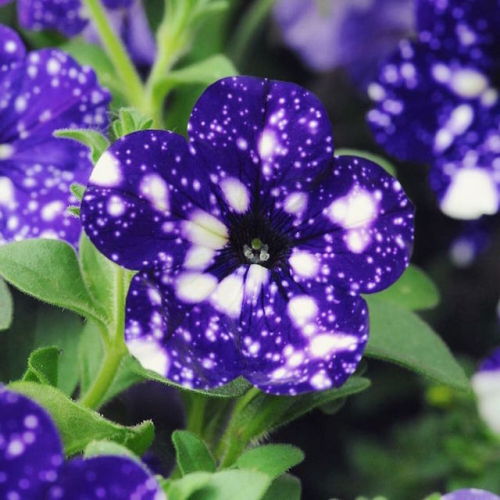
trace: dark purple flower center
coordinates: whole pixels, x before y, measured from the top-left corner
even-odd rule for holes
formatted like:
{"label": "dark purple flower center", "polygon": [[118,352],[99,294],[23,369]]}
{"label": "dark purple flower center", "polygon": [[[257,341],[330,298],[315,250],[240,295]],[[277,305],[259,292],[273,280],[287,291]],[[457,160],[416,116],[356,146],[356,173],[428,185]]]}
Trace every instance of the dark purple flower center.
{"label": "dark purple flower center", "polygon": [[270,269],[274,268],[285,262],[291,251],[291,240],[286,234],[286,230],[289,220],[288,216],[276,217],[272,220],[269,218],[258,213],[250,211],[245,214],[233,216],[229,230],[229,248],[231,252],[238,260],[242,264],[258,264]]}

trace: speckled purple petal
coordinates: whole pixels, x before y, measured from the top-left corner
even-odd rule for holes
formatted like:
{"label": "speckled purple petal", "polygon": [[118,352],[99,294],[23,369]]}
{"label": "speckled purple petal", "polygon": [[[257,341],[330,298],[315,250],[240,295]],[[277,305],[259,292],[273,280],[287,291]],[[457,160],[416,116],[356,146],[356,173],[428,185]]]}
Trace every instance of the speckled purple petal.
{"label": "speckled purple petal", "polygon": [[[2,66],[24,59],[26,52],[24,44],[16,32],[8,27],[0,24],[0,66]],[[1,72],[4,73],[6,69],[2,69]]]}
{"label": "speckled purple petal", "polygon": [[210,389],[224,384],[241,375],[263,390],[273,394],[295,394],[339,386],[353,373],[360,359],[367,340],[368,320],[366,305],[362,299],[350,296],[331,285],[321,286],[314,282],[305,283],[294,276],[253,265],[249,267],[242,266],[219,281],[208,272],[195,272],[182,270],[172,277],[169,270],[135,276],[128,296],[126,339],[129,350],[145,367],[187,387]]}
{"label": "speckled purple petal", "polygon": [[484,109],[463,104],[461,108],[469,107],[477,118],[468,130],[458,138],[444,156],[437,157],[434,161],[434,165],[430,172],[430,184],[438,198],[441,210],[450,217],[475,220],[484,215],[492,215],[498,212],[500,205],[500,102],[489,109]]}
{"label": "speckled purple petal", "polygon": [[77,242],[80,229],[80,222],[66,212],[67,205],[76,203],[69,190],[71,182],[86,182],[91,169],[91,165],[86,148],[72,141],[53,138],[53,131],[62,128],[87,127],[104,128],[108,121],[106,114],[110,96],[108,92],[99,86],[94,72],[89,68],[83,68],[70,57],[61,51],[48,49],[30,53],[24,61],[17,63],[8,70],[1,81],[3,93],[3,108],[0,112],[0,182],[3,190],[0,199],[0,241],[7,241],[41,236],[62,238],[73,244]]}
{"label": "speckled purple petal", "polygon": [[76,36],[85,26],[88,22],[82,15],[82,6],[80,0],[17,0],[18,11],[18,15],[20,23],[24,28],[33,30],[56,29],[67,36]]}
{"label": "speckled purple petal", "polygon": [[63,460],[62,447],[58,433],[51,419],[45,410],[31,400],[21,395],[0,387],[0,499],[17,499],[36,500],[41,498],[41,489],[44,484],[53,482],[57,477],[57,471]]}
{"label": "speckled purple petal", "polygon": [[155,478],[145,469],[137,463],[129,458],[117,456],[101,456],[87,459],[74,459],[64,464],[60,470],[57,482],[48,489],[45,498],[49,499],[78,500],[102,499],[113,500],[135,499],[140,500],[166,500],[166,496]]}
{"label": "speckled purple petal", "polygon": [[306,194],[308,202],[301,223],[295,228],[294,239],[295,249],[289,261],[292,266],[303,279],[325,284],[334,283],[351,291],[369,293],[382,290],[397,280],[408,264],[413,244],[414,208],[402,188],[399,182],[374,163],[365,159],[348,156],[342,156],[337,158],[318,180],[317,187]]}
{"label": "speckled purple petal", "polygon": [[246,196],[252,204],[257,196],[270,194],[279,201],[285,193],[295,190],[298,185],[306,189],[312,177],[320,171],[323,163],[332,157],[333,151],[331,124],[323,105],[313,94],[296,84],[243,76],[222,79],[210,86],[197,101],[190,118],[188,129],[192,145],[196,151],[196,155],[212,165],[212,179],[223,187],[223,179],[237,179],[247,190]]}
{"label": "speckled purple petal", "polygon": [[465,489],[457,490],[453,492],[446,494],[441,497],[441,500],[500,500],[500,497],[494,493],[483,490],[473,488],[471,489]]}
{"label": "speckled purple petal", "polygon": [[[218,387],[232,380],[240,375],[239,354],[236,336],[241,330],[235,317],[221,314],[220,309],[226,307],[231,308],[232,304],[237,308],[239,290],[230,290],[236,295],[232,297],[219,294],[219,306],[214,307],[212,303],[204,300],[217,285],[217,280],[212,276],[199,272],[187,271],[176,277],[171,277],[171,271],[157,265],[154,271],[144,272],[135,276],[128,295],[126,309],[126,342],[129,350],[141,363],[144,367],[187,387],[207,389]],[[188,303],[179,299],[175,289],[181,290],[181,296],[185,298],[189,292],[191,299]]]}
{"label": "speckled purple petal", "polygon": [[[134,269],[139,269],[159,259],[171,266],[181,264],[190,245],[189,240],[190,227],[187,219],[192,218],[200,221],[210,213],[217,214],[216,200],[210,196],[206,168],[202,162],[194,162],[186,142],[182,136],[167,131],[140,131],[121,138],[101,157],[90,178],[89,186],[84,197],[81,210],[81,219],[88,235],[100,251],[119,264]],[[222,245],[226,242],[222,234]]]}
{"label": "speckled purple petal", "polygon": [[441,2],[433,0],[418,0],[416,4],[417,8],[417,21],[420,39],[426,42],[431,41],[433,50],[437,50],[451,54],[465,54],[471,63],[478,67],[496,66],[500,68],[500,61],[498,56],[500,49],[500,33],[498,29],[500,22],[500,0],[450,0],[446,2]]}

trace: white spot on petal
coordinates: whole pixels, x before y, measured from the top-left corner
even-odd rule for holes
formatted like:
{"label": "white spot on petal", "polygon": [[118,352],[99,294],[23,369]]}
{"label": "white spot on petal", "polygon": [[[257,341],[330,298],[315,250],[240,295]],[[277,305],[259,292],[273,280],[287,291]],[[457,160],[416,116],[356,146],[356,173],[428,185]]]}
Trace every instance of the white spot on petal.
{"label": "white spot on petal", "polygon": [[287,308],[288,313],[293,322],[298,326],[303,326],[305,325],[316,317],[318,313],[318,307],[315,301],[312,297],[305,295],[298,295],[289,300]]}
{"label": "white spot on petal", "polygon": [[236,273],[232,273],[221,281],[210,298],[211,302],[217,310],[233,318],[239,317],[241,313],[244,286],[242,276]]}
{"label": "white spot on petal", "polygon": [[192,246],[188,251],[185,258],[184,265],[185,268],[193,270],[204,270],[211,262],[215,254],[214,250],[210,248],[198,246]]}
{"label": "white spot on petal", "polygon": [[250,196],[247,188],[242,182],[235,178],[231,177],[222,180],[220,185],[225,198],[230,207],[239,213],[243,213],[247,211],[250,203]]}
{"label": "white spot on petal", "polygon": [[289,259],[289,262],[295,273],[305,278],[310,278],[316,276],[318,272],[319,268],[319,264],[318,260],[315,256],[310,253],[306,251],[302,251],[294,250],[294,251]]}
{"label": "white spot on petal", "polygon": [[300,192],[293,192],[287,196],[284,202],[284,210],[288,213],[295,215],[299,214],[303,212],[307,206],[308,198],[307,194]]}
{"label": "white spot on petal", "polygon": [[220,220],[204,211],[198,210],[191,215],[190,220],[183,222],[183,228],[185,237],[194,244],[214,249],[220,249],[226,245],[228,238],[228,231],[225,225]]}
{"label": "white spot on petal", "polygon": [[117,158],[108,151],[105,151],[98,161],[89,179],[90,183],[93,184],[104,187],[114,187],[120,184],[122,177],[120,168],[120,164]]}
{"label": "white spot on petal", "polygon": [[313,337],[310,343],[310,352],[315,357],[325,357],[335,352],[340,352],[355,349],[358,344],[358,338],[354,336],[340,333],[335,333],[331,334],[320,334]]}
{"label": "white spot on petal", "polygon": [[158,344],[155,340],[151,339],[136,338],[127,341],[127,347],[131,354],[138,359],[143,367],[165,376],[167,375],[169,366],[169,360],[167,355],[160,344]]}
{"label": "white spot on petal", "polygon": [[185,272],[178,277],[176,283],[176,294],[178,298],[187,303],[196,303],[204,301],[215,289],[218,283],[216,278],[209,274],[190,272]]}
{"label": "white spot on petal", "polygon": [[483,215],[493,215],[498,211],[499,199],[496,184],[487,170],[479,168],[463,168],[454,175],[446,193],[442,200],[440,205],[443,212],[448,216],[461,219],[476,219]]}
{"label": "white spot on petal", "polygon": [[473,98],[478,97],[488,88],[489,84],[488,80],[482,73],[470,68],[465,68],[453,72],[449,83],[450,87],[458,96],[466,98]]}
{"label": "white spot on petal", "polygon": [[327,213],[331,221],[338,224],[347,229],[362,227],[368,226],[377,216],[378,212],[377,207],[377,203],[373,196],[367,191],[355,186],[348,194],[332,202],[328,208]]}
{"label": "white spot on petal", "polygon": [[162,177],[157,174],[147,174],[142,179],[140,183],[140,192],[151,204],[157,211],[166,212],[169,208],[169,193],[167,184]]}

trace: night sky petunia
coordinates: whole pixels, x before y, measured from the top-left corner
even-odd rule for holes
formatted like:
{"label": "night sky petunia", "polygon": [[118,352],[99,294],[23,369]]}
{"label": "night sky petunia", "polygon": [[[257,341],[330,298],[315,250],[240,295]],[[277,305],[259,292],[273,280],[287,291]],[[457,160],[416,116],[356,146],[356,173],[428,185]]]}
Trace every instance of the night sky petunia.
{"label": "night sky petunia", "polygon": [[64,462],[63,447],[57,430],[47,411],[30,399],[22,395],[0,387],[0,498],[11,500],[63,499],[82,500],[101,498],[116,500],[127,498],[141,500],[161,500],[166,498],[159,484],[146,468],[129,458],[118,456],[101,456],[85,459],[77,458]]}
{"label": "night sky petunia", "polygon": [[414,17],[413,0],[278,0],[274,7],[274,16],[280,28],[285,42],[300,55],[305,64],[316,71],[325,71],[345,66],[356,82],[366,84],[374,77],[378,64],[395,49],[399,41],[413,32]]}
{"label": "night sky petunia", "polygon": [[[81,34],[90,42],[99,42],[99,37],[89,20],[81,0],[17,0],[17,9],[20,24],[25,28],[31,30],[37,30],[54,29],[67,36],[71,37]],[[156,51],[154,38],[145,13],[142,0],[103,0],[103,4],[107,9],[109,19],[114,29],[122,38],[136,64],[146,67],[153,63]]]}
{"label": "night sky petunia", "polygon": [[483,419],[494,432],[500,434],[500,347],[498,347],[480,365],[478,370],[472,378],[472,386],[477,398],[479,413]]}
{"label": "night sky petunia", "polygon": [[218,81],[206,90],[193,109],[188,127],[190,140],[168,131],[142,131],[120,138],[100,159],[93,172],[83,200],[81,214],[85,231],[100,251],[119,264],[139,272],[133,280],[127,302],[126,342],[130,350],[144,366],[188,387],[207,388],[219,386],[241,375],[263,390],[275,394],[295,394],[339,386],[355,371],[368,337],[368,310],[359,293],[377,292],[393,283],[407,266],[413,238],[413,207],[398,182],[370,160],[349,156],[334,158],[331,125],[324,108],[314,95],[295,84],[248,77],[233,77]]}
{"label": "night sky petunia", "polygon": [[107,108],[110,98],[109,92],[98,85],[95,73],[89,68],[82,67],[69,56],[60,50],[44,49],[26,54],[24,46],[16,33],[7,27],[0,26],[0,243],[32,237],[51,237],[64,239],[75,244],[81,227],[78,220],[67,213],[67,206],[76,202],[69,189],[71,182],[86,183],[92,167],[86,148],[72,141],[53,138],[53,132],[59,128],[90,127],[101,129],[107,126]]}
{"label": "night sky petunia", "polygon": [[438,198],[442,211],[449,216],[464,219],[472,219],[496,213],[500,205],[500,31],[500,0],[474,0],[438,2],[427,0],[419,0],[417,4],[418,40],[402,42],[398,51],[389,58],[381,68],[377,81],[371,84],[368,90],[375,107],[367,114],[376,139],[388,152],[401,159],[431,164],[430,183]]}

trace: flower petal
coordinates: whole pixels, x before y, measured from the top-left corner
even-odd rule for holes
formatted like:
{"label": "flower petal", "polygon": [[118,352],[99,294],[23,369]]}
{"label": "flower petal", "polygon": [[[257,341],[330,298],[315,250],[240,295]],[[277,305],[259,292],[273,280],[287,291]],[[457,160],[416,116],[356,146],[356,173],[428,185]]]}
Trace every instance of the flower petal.
{"label": "flower petal", "polygon": [[210,389],[224,384],[242,375],[267,392],[275,394],[294,394],[339,386],[353,373],[366,343],[368,330],[366,305],[362,299],[350,296],[340,290],[311,283],[306,287],[258,265],[240,268],[220,281],[208,274],[188,275],[183,272],[171,278],[169,271],[158,268],[155,274],[142,273],[134,278],[127,302],[126,342],[131,353],[138,358],[143,366],[187,387]]}
{"label": "flower petal", "polygon": [[18,14],[20,23],[24,28],[33,30],[56,29],[69,37],[76,35],[86,26],[87,20],[81,15],[82,7],[80,0],[18,0]]}
{"label": "flower petal", "polygon": [[324,286],[310,283],[307,288],[293,281],[291,277],[274,276],[269,286],[262,288],[260,293],[253,302],[247,301],[241,320],[246,326],[245,335],[241,340],[243,374],[249,381],[265,392],[273,394],[294,395],[301,393],[328,389],[342,385],[355,370],[361,358],[368,336],[368,313],[366,304],[362,298],[348,295],[332,285]]}
{"label": "flower petal", "polygon": [[120,456],[99,456],[94,458],[84,459],[74,459],[64,464],[61,469],[58,481],[48,489],[46,499],[85,500],[92,498],[103,498],[114,500],[129,498],[144,500],[166,500],[166,497],[156,479],[144,468],[136,462],[128,458]]}
{"label": "flower petal", "polygon": [[57,476],[57,471],[63,460],[62,446],[58,433],[52,420],[44,409],[28,398],[0,387],[0,498],[40,498],[40,490],[45,483],[53,482]]}
{"label": "flower petal", "polygon": [[404,192],[399,182],[374,163],[366,159],[348,156],[342,156],[335,159],[332,169],[318,181],[318,187],[310,193],[311,202],[303,218],[305,222],[297,226],[293,245],[295,249],[289,260],[296,276],[300,278],[326,284],[335,283],[351,291],[370,293],[386,288],[400,276],[408,264],[413,242],[413,206]]}
{"label": "flower petal", "polygon": [[218,213],[217,204],[206,187],[209,182],[203,164],[194,161],[182,136],[167,131],[141,131],[122,137],[100,158],[92,174],[82,203],[81,220],[88,235],[102,253],[123,266],[138,269],[149,265],[158,259],[175,267],[182,263],[192,243],[211,248],[221,248],[227,240],[227,230],[217,217]]}
{"label": "flower petal", "polygon": [[15,31],[4,25],[0,25],[0,66],[2,66],[24,59],[26,51],[23,43],[20,37]]}
{"label": "flower petal", "polygon": [[222,188],[222,196],[233,211],[241,212],[244,207],[229,197],[224,190],[223,182],[237,180],[242,186],[241,191],[246,191],[249,206],[256,203],[263,195],[282,203],[287,195],[298,190],[306,190],[311,178],[320,170],[323,163],[332,157],[333,149],[330,121],[322,104],[313,94],[303,88],[291,83],[242,76],[222,79],[210,86],[198,100],[191,115],[188,129],[195,156],[206,160],[207,164],[215,166],[211,172],[211,179]]}
{"label": "flower petal", "polygon": [[[127,299],[126,316],[126,342],[130,352],[139,360],[144,367],[187,387],[208,389],[220,386],[239,376],[240,372],[235,334],[240,330],[234,316],[238,316],[238,282],[226,284],[226,288],[233,296],[220,298],[219,307],[206,300],[217,287],[217,281],[205,275],[181,275],[179,279],[171,278],[168,271],[158,266],[154,272],[140,273],[134,277]],[[232,308],[236,313],[233,317],[222,314],[216,307]]]}

